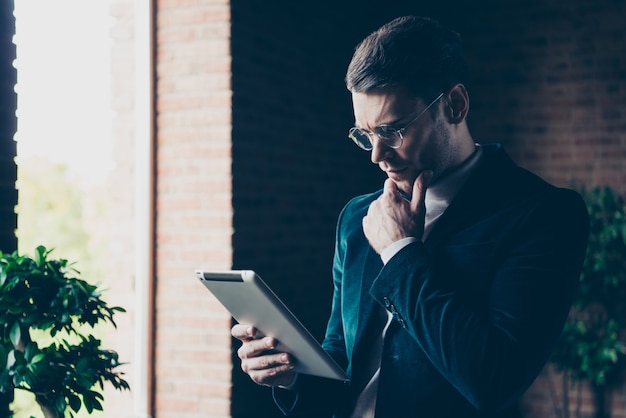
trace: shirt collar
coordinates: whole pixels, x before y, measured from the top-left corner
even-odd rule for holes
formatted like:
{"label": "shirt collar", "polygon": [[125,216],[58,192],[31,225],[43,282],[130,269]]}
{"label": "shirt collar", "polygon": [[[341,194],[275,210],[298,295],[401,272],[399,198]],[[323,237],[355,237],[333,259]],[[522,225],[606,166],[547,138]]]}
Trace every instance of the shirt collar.
{"label": "shirt collar", "polygon": [[441,203],[449,204],[461,188],[471,173],[476,167],[483,153],[482,147],[476,143],[474,152],[457,167],[436,182],[427,189],[425,198],[426,202]]}

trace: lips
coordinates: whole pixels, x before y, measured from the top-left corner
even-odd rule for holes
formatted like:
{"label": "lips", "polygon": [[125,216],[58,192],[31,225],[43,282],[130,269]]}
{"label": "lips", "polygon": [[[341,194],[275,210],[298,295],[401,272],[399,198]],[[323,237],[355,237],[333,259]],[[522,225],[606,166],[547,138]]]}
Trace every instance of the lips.
{"label": "lips", "polygon": [[403,175],[405,171],[406,173],[407,168],[405,167],[406,168],[396,169],[389,169],[385,170],[389,178],[394,179],[400,179]]}

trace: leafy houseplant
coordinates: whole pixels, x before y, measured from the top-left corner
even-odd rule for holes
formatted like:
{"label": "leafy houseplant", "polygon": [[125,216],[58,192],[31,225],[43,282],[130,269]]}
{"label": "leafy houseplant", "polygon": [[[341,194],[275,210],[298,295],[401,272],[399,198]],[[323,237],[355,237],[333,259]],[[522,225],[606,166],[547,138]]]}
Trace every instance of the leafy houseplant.
{"label": "leafy houseplant", "polygon": [[[580,279],[579,290],[561,338],[551,360],[557,368],[576,381],[588,380],[595,395],[595,412],[597,418],[605,418],[607,414],[604,401],[606,389],[621,379],[626,356],[625,334],[626,326],[626,206],[622,198],[611,189],[605,187],[582,192],[590,217],[590,234],[586,257]],[[568,416],[567,396],[564,392],[564,416]]]}
{"label": "leafy houseplant", "polygon": [[[0,403],[0,416],[13,416],[9,404],[16,388],[33,393],[46,418],[61,418],[70,407],[76,413],[83,404],[87,411],[102,410],[102,394],[94,389],[98,385],[102,390],[104,382],[110,382],[117,390],[130,389],[128,384],[115,369],[121,364],[115,351],[100,349],[101,341],[88,332],[88,325],[92,329],[96,324],[109,322],[115,326],[113,317],[116,312],[125,312],[121,307],[110,307],[102,300],[99,288],[73,276],[76,272],[65,259],[48,259],[50,251],[40,245],[32,258],[14,253],[10,255],[0,253]],[[43,347],[44,339],[50,344]],[[70,410],[69,417],[74,416]]]}

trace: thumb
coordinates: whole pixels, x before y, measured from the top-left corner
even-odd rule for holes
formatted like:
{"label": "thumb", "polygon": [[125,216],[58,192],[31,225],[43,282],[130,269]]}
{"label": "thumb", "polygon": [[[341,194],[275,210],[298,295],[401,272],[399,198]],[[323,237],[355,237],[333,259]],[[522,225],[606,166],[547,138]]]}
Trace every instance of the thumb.
{"label": "thumb", "polygon": [[387,178],[384,183],[383,190],[385,194],[388,194],[394,196],[399,194],[397,185],[394,181],[388,178]]}
{"label": "thumb", "polygon": [[414,182],[410,205],[411,211],[412,213],[417,214],[420,210],[424,208],[425,194],[428,187],[432,178],[433,174],[432,170],[426,170],[421,172]]}

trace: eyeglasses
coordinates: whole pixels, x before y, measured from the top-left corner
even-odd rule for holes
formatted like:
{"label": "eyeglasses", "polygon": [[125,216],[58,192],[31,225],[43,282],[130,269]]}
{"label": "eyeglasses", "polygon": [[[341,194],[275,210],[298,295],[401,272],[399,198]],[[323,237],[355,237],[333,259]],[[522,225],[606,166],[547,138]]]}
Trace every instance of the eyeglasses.
{"label": "eyeglasses", "polygon": [[374,128],[374,133],[358,127],[353,127],[349,130],[348,137],[358,146],[365,151],[369,151],[373,149],[372,135],[374,134],[387,146],[394,149],[400,148],[403,143],[403,134],[407,128],[417,120],[445,94],[442,92],[427,106],[402,128],[396,128],[388,124],[380,125]]}

